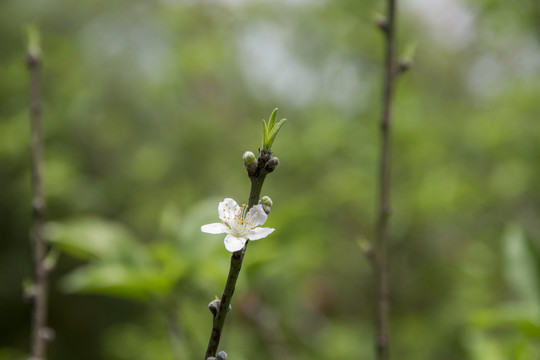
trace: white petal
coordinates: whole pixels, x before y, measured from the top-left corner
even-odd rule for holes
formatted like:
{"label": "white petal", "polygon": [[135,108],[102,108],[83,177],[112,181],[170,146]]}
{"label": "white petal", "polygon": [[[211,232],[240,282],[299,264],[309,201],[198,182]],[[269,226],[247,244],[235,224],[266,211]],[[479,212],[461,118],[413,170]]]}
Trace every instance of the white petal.
{"label": "white petal", "polygon": [[262,225],[266,222],[268,216],[267,215],[264,211],[263,206],[259,204],[257,205],[256,205],[251,208],[246,216],[246,221],[248,221],[252,224],[251,227],[254,227]]}
{"label": "white petal", "polygon": [[252,229],[252,230],[248,237],[249,240],[258,240],[266,237],[274,231],[276,229],[270,228],[254,228],[256,229]]}
{"label": "white petal", "polygon": [[224,201],[219,203],[218,208],[218,215],[221,220],[228,222],[235,218],[236,213],[241,211],[240,207],[238,205],[234,199],[230,198],[225,198]]}
{"label": "white petal", "polygon": [[226,249],[231,252],[235,252],[241,250],[244,246],[247,240],[248,239],[234,237],[233,235],[228,234],[225,238],[224,242],[225,244]]}
{"label": "white petal", "polygon": [[229,230],[225,224],[221,223],[211,223],[213,224],[209,224],[201,226],[201,231],[206,233],[213,234],[220,234],[225,233]]}

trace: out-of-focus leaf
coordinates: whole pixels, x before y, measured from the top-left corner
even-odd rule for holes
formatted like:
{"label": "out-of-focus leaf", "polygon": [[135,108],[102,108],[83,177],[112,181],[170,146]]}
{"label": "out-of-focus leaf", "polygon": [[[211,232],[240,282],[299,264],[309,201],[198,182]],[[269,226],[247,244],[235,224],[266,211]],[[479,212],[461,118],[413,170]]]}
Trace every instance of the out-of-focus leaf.
{"label": "out-of-focus leaf", "polygon": [[539,298],[540,296],[540,242],[536,239],[530,238],[526,238],[527,242],[527,249],[534,267],[539,293]]}
{"label": "out-of-focus leaf", "polygon": [[[223,201],[223,198],[209,198],[193,205],[185,215],[181,219],[178,226],[179,234],[180,238],[185,240],[191,244],[195,243],[196,239],[201,239],[201,234],[200,227],[205,224],[217,222],[221,222],[218,216],[218,205],[220,201]],[[241,203],[241,198],[236,200]]]}
{"label": "out-of-focus leaf", "polygon": [[504,273],[509,284],[520,299],[521,300],[536,307],[540,306],[540,298],[538,286],[539,282],[533,257],[527,244],[523,231],[520,227],[513,225],[508,228],[504,236],[504,248],[505,264]]}
{"label": "out-of-focus leaf", "polygon": [[503,360],[504,358],[500,347],[496,340],[488,336],[482,331],[470,331],[466,337],[466,344],[470,352],[470,360]]}
{"label": "out-of-focus leaf", "polygon": [[0,348],[0,360],[23,360],[28,358],[28,356],[18,349],[8,348]]}
{"label": "out-of-focus leaf", "polygon": [[520,323],[520,327],[523,333],[528,336],[536,338],[540,340],[540,325],[539,323],[535,323],[529,320],[522,320]]}
{"label": "out-of-focus leaf", "polygon": [[78,269],[65,277],[61,283],[63,290],[70,293],[96,293],[143,301],[147,300],[149,295],[163,293],[169,290],[173,284],[170,280],[162,276],[160,272],[150,268],[139,268],[127,266],[119,263],[96,263]]}
{"label": "out-of-focus leaf", "polygon": [[540,329],[540,322],[537,318],[536,308],[531,304],[527,306],[520,303],[510,303],[503,306],[500,306],[494,309],[489,309],[478,311],[471,316],[469,323],[478,329],[485,329],[487,330],[495,328],[522,329],[524,333],[536,337],[539,333],[536,332]]}
{"label": "out-of-focus leaf", "polygon": [[74,256],[85,259],[93,258],[106,259],[121,259],[133,262],[144,262],[146,257],[142,247],[125,227],[117,223],[93,217],[86,217],[68,221],[64,223],[58,223],[52,222],[47,224],[45,230],[45,235],[48,241],[54,244],[64,251]]}
{"label": "out-of-focus leaf", "polygon": [[159,265],[160,271],[159,275],[162,280],[169,282],[172,286],[178,279],[181,276],[186,272],[190,264],[184,259],[179,258],[177,252],[173,248],[171,244],[167,242],[168,243],[155,243],[148,247],[148,250],[151,255],[154,262]]}

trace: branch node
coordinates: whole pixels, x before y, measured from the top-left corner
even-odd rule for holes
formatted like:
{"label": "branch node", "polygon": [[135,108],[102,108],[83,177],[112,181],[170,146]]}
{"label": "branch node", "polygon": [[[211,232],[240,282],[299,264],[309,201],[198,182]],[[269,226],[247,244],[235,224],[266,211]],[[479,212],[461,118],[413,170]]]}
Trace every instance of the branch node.
{"label": "branch node", "polygon": [[279,158],[277,157],[273,157],[266,163],[265,168],[265,170],[269,173],[275,170],[275,169],[279,164]]}
{"label": "branch node", "polygon": [[375,20],[375,24],[384,34],[388,34],[389,28],[389,23],[387,18],[381,15],[376,15]]}
{"label": "branch node", "polygon": [[367,260],[371,263],[372,266],[376,266],[377,260],[377,256],[376,252],[371,243],[364,239],[360,239],[359,241],[358,239],[358,244]]}
{"label": "branch node", "polygon": [[217,315],[221,302],[221,301],[217,299],[215,300],[214,300],[209,303],[208,308],[215,318]]}
{"label": "branch node", "polygon": [[272,151],[267,152],[263,150],[259,149],[259,155],[258,160],[261,164],[263,168],[270,159],[271,159],[272,155]]}
{"label": "branch node", "polygon": [[404,73],[408,71],[412,66],[412,61],[409,59],[401,59],[397,64],[394,74],[396,76]]}
{"label": "branch node", "polygon": [[32,202],[32,211],[34,216],[41,216],[45,210],[45,203],[43,199],[41,198],[34,198]]}
{"label": "branch node", "polygon": [[42,327],[39,332],[39,336],[46,341],[51,342],[55,337],[56,335],[55,330],[49,327]]}

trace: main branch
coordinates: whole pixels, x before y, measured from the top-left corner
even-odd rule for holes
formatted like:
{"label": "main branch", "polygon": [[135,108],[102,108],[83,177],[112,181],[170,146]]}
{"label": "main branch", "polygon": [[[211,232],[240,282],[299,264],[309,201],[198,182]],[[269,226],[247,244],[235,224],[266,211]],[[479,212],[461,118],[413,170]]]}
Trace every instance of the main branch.
{"label": "main branch", "polygon": [[[232,253],[230,268],[224,291],[220,301],[210,303],[210,307],[216,306],[212,311],[214,315],[213,320],[213,326],[204,360],[216,356],[222,332],[233,294],[234,294],[236,284],[242,265],[244,257],[249,240],[242,250]],[[247,170],[251,181],[251,188],[248,205],[248,210],[258,204],[263,184],[267,174],[271,171],[267,166],[271,159],[271,154],[261,150],[257,161],[258,165],[253,171]]]}

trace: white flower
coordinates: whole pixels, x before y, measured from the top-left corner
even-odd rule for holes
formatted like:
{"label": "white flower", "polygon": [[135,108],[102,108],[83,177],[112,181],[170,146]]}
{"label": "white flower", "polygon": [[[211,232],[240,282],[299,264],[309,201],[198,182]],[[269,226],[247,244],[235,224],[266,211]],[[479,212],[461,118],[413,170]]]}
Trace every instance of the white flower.
{"label": "white flower", "polygon": [[258,226],[263,225],[268,217],[260,204],[254,206],[247,212],[247,205],[239,206],[236,201],[230,198],[226,198],[223,202],[220,202],[218,207],[219,217],[222,221],[221,223],[215,223],[204,225],[200,228],[202,232],[213,234],[220,234],[225,233],[227,234],[224,241],[226,249],[231,252],[235,252],[241,250],[245,245],[248,240],[258,240],[267,236],[276,229],[270,228],[259,228]]}

